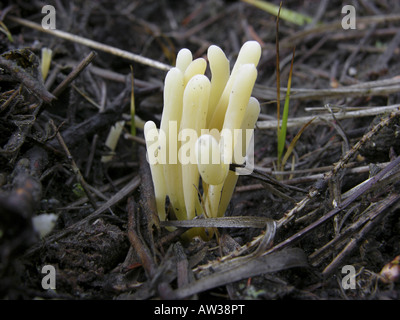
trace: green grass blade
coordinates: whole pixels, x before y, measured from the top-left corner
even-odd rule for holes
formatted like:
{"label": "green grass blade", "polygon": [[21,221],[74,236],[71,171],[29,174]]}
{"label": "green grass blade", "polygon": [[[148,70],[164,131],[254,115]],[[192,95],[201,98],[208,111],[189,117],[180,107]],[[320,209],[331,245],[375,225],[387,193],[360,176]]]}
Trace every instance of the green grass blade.
{"label": "green grass blade", "polygon": [[[280,11],[281,7],[279,7],[276,22],[276,73],[277,93],[277,102],[276,100],[277,106],[277,137],[281,136],[280,135],[280,66],[279,68],[280,64],[279,43],[279,23]],[[278,163],[279,165],[280,158],[278,158]]]}
{"label": "green grass blade", "polygon": [[13,43],[14,41],[12,36],[6,25],[1,21],[0,22],[0,31],[4,33],[7,37],[10,42]]}
{"label": "green grass blade", "polygon": [[293,139],[288,147],[288,148],[282,160],[281,166],[284,167],[295,146],[298,140],[306,128],[313,122],[315,118],[312,118],[311,120],[302,126],[302,127]]}
{"label": "green grass blade", "polygon": [[[282,8],[280,14],[280,18],[287,21],[298,25],[303,26],[312,22],[314,20],[310,17],[288,9]],[[242,1],[252,5],[269,13],[276,16],[278,16],[279,6],[266,1],[256,0],[242,0]]]}
{"label": "green grass blade", "polygon": [[290,70],[285,101],[283,113],[282,118],[282,122],[278,138],[278,164],[282,165],[280,160],[282,157],[286,139],[287,127],[288,116],[289,112],[290,96],[291,82],[292,78],[293,66],[295,53],[295,49],[293,49],[293,53]]}

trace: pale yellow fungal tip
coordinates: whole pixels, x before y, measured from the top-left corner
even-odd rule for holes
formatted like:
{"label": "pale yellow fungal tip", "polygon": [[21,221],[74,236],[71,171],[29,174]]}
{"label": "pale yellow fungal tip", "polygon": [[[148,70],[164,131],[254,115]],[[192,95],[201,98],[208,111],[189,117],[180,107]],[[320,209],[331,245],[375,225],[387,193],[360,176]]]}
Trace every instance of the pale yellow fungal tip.
{"label": "pale yellow fungal tip", "polygon": [[248,42],[244,43],[240,50],[232,72],[233,75],[241,65],[246,64],[253,64],[256,66],[258,65],[261,55],[261,48],[260,44],[256,41],[246,41]]}
{"label": "pale yellow fungal tip", "polygon": [[205,72],[207,65],[206,60],[202,58],[198,58],[198,59],[193,60],[186,69],[184,73],[184,85],[186,86],[190,79],[196,75],[203,75]]}
{"label": "pale yellow fungal tip", "polygon": [[223,51],[217,45],[213,45],[208,48],[207,56],[209,61],[211,73],[211,87],[209,108],[207,118],[207,126],[210,121],[212,117],[216,107],[223,92],[230,75],[230,66],[229,61]]}
{"label": "pale yellow fungal tip", "polygon": [[165,79],[164,88],[164,104],[162,116],[160,129],[166,133],[167,129],[169,125],[170,121],[178,121],[179,123],[182,113],[182,99],[184,88],[184,78],[183,74],[181,70],[177,68],[172,68],[167,74]]}
{"label": "pale yellow fungal tip", "polygon": [[[125,124],[125,121],[117,121],[114,126],[111,127],[105,143],[105,144],[110,150],[113,154],[115,150]],[[105,163],[111,161],[113,157],[112,155],[106,155],[101,157],[101,162]]]}
{"label": "pale yellow fungal tip", "polygon": [[42,56],[41,59],[41,71],[43,80],[45,80],[47,78],[48,72],[50,68],[52,57],[52,50],[49,48],[44,47],[41,51]]}
{"label": "pale yellow fungal tip", "polygon": [[176,67],[181,70],[182,73],[184,73],[187,68],[192,61],[193,59],[192,54],[190,50],[186,48],[182,48],[178,53],[176,60]]}

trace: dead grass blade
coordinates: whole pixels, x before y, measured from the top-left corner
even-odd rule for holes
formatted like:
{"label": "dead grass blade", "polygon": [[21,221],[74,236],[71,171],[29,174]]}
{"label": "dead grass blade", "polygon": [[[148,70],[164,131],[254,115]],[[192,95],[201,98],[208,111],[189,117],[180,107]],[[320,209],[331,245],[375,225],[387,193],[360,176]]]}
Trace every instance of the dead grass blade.
{"label": "dead grass blade", "polygon": [[213,218],[186,220],[167,221],[163,221],[159,224],[162,226],[168,226],[186,228],[198,227],[207,228],[212,228],[210,227],[219,228],[263,228],[269,223],[273,223],[273,220],[268,218],[262,217],[240,216],[236,216],[232,217],[227,217]]}
{"label": "dead grass blade", "polygon": [[[370,108],[364,108],[359,110],[353,111],[347,111],[335,112],[334,115],[337,120],[347,119],[361,117],[375,116],[380,114],[384,114],[390,112],[396,112],[400,111],[400,105],[392,105],[390,106],[381,106]],[[332,114],[329,113],[316,116],[308,116],[292,118],[288,118],[287,127],[300,127],[306,124],[313,119],[313,125],[322,124],[332,120]],[[275,129],[277,124],[276,120],[267,120],[265,121],[258,121],[256,125],[258,129]]]}
{"label": "dead grass blade", "polygon": [[170,70],[172,67],[163,63],[117,48],[95,41],[79,36],[66,32],[59,30],[44,29],[41,25],[24,19],[12,16],[5,17],[11,21],[12,21],[27,27],[59,37],[66,40],[71,41],[99,50],[133,61],[155,68],[166,71]]}
{"label": "dead grass blade", "polygon": [[[370,81],[352,85],[335,88],[317,89],[291,88],[291,100],[297,99],[322,100],[329,98],[339,98],[344,96],[353,97],[357,97],[379,95],[385,95],[398,92],[400,87],[400,77],[394,77],[389,79]],[[253,92],[254,96],[261,100],[271,100],[275,101],[277,99],[276,88],[255,84]],[[287,88],[281,86],[280,91],[286,93]]]}
{"label": "dead grass blade", "polygon": [[287,161],[287,160],[293,151],[294,148],[298,140],[301,136],[304,131],[315,119],[315,117],[314,117],[304,125],[302,127],[293,139],[288,147],[288,148],[282,160],[281,165],[282,169],[284,167]]}
{"label": "dead grass blade", "polygon": [[176,290],[172,293],[174,299],[182,299],[207,290],[247,278],[259,275],[283,270],[295,267],[303,267],[307,266],[306,256],[302,250],[298,248],[290,248],[267,256],[260,256],[246,260],[242,260],[240,264],[233,268],[229,261],[224,263],[220,263],[218,267],[218,271],[210,275],[203,277],[196,281],[190,283]]}

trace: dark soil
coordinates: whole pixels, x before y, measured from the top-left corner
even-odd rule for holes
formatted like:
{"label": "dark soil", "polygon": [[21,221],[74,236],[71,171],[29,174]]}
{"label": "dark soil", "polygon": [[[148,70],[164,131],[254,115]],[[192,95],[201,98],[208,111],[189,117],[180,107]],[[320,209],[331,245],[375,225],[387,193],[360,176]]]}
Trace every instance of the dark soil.
{"label": "dark soil", "polygon": [[[352,2],[356,10],[357,28],[346,30],[341,27],[343,1],[285,1],[283,6],[314,18],[321,24],[299,26],[281,19],[279,25],[281,86],[286,88],[293,46],[296,50],[289,118],[328,114],[327,104],[335,111],[363,111],[373,107],[393,106],[392,110],[378,115],[332,118],[308,126],[295,146],[293,168],[290,159],[284,171],[296,170],[290,174],[275,174],[277,147],[276,129],[262,129],[261,122],[276,118],[276,17],[241,1],[206,0],[162,1],[47,1],[56,7],[56,29],[137,54],[168,65],[174,65],[176,53],[182,48],[189,48],[195,57],[205,56],[210,44],[219,45],[233,62],[244,41],[258,40],[263,48],[254,95],[262,104],[262,114],[255,138],[255,160],[257,172],[240,178],[226,216],[247,216],[269,218],[277,223],[276,233],[265,247],[260,239],[272,231],[254,228],[220,228],[218,237],[208,241],[193,239],[189,242],[180,237],[181,229],[171,233],[159,226],[155,216],[151,176],[144,154],[143,131],[137,128],[137,139],[121,138],[111,162],[101,163],[101,157],[110,153],[104,143],[110,129],[117,121],[126,120],[124,133],[130,132],[131,65],[134,69],[136,114],[143,120],[161,121],[163,83],[166,71],[133,61],[24,26],[11,17],[18,17],[41,24],[43,1],[2,1],[0,18],[12,36],[12,43],[5,32],[0,33],[0,253],[0,299],[151,299],[155,298],[242,299],[400,299],[399,277],[389,280],[381,275],[382,268],[400,255],[399,174],[400,135],[399,122],[400,84],[398,78],[400,67],[400,3],[396,0],[369,0]],[[44,213],[58,215],[56,225],[50,234],[41,239],[32,225],[32,218]],[[43,85],[39,70],[40,50],[45,47],[52,48],[53,57],[48,80]],[[52,265],[56,271],[56,290],[45,290],[42,286],[44,265]],[[250,248],[234,266],[226,265],[221,258],[246,245]],[[97,53],[64,88],[55,90],[93,50]],[[347,265],[355,268],[355,289],[344,288],[347,274],[342,267]],[[288,145],[302,125],[288,128]],[[390,266],[399,272],[399,259]],[[365,181],[353,194],[345,193]]]}

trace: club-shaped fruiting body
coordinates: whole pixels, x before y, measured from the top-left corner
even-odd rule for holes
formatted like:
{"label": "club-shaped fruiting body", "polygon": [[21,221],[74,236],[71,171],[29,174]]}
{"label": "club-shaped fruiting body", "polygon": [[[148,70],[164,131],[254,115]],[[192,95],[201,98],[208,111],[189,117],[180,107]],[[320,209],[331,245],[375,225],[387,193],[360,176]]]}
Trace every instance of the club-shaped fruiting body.
{"label": "club-shaped fruiting body", "polygon": [[41,70],[43,81],[46,80],[50,68],[52,57],[52,50],[49,48],[44,47],[41,51]]}
{"label": "club-shaped fruiting body", "polygon": [[[197,215],[203,214],[207,217],[216,217],[223,216],[233,193],[238,177],[237,173],[228,170],[231,163],[244,164],[245,157],[260,110],[259,102],[251,96],[257,75],[256,67],[261,55],[261,46],[255,41],[248,41],[242,46],[231,72],[229,62],[224,53],[219,47],[213,45],[208,49],[207,56],[211,73],[210,81],[204,74],[208,64],[204,58],[193,59],[192,54],[188,49],[181,49],[177,56],[176,66],[167,73],[164,85],[164,103],[160,127],[158,131],[153,121],[146,122],[144,129],[148,160],[150,164],[158,213],[161,220],[173,217],[180,220],[192,219]],[[165,203],[167,195],[173,212],[166,214]]]}

